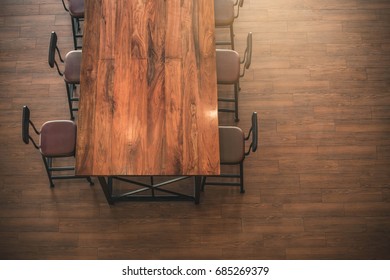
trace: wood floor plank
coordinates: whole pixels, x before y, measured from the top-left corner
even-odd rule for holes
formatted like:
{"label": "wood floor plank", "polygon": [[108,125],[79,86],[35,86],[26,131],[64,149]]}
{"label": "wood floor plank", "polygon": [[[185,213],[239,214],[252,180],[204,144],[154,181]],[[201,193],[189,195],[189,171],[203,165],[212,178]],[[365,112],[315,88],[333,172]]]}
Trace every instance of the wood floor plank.
{"label": "wood floor plank", "polygon": [[245,248],[241,248],[234,250],[229,249],[231,248],[223,249],[222,252],[222,259],[233,260],[238,260],[236,259],[245,260],[260,259],[258,260],[267,259],[277,260],[286,259],[286,252],[284,248],[258,248],[249,247]]}
{"label": "wood floor plank", "polygon": [[197,245],[199,246],[186,248],[186,250],[183,250],[179,252],[173,248],[166,248],[160,249],[160,258],[163,259],[170,259],[175,258],[180,260],[205,259],[223,259],[222,249],[215,245],[212,247],[205,245],[201,246]]}
{"label": "wood floor plank", "polygon": [[100,219],[96,218],[92,219],[86,218],[87,219],[71,218],[66,219],[61,219],[59,223],[59,231],[69,233],[103,233],[107,234],[113,232],[119,232],[119,227],[117,221],[110,219]]}
{"label": "wood floor plank", "polygon": [[64,247],[74,247],[78,246],[79,237],[79,233],[70,233],[48,232],[24,232],[19,234],[19,241],[21,246],[25,246],[31,244],[35,244],[36,246],[49,247],[53,247],[57,246]]}
{"label": "wood floor plank", "polygon": [[[109,259],[110,260],[132,260],[142,259],[146,260],[151,259],[157,259],[155,258],[161,259],[159,250],[157,250],[154,248],[116,248],[114,249],[110,247],[99,247],[97,254],[97,259],[105,260]],[[169,259],[169,257],[166,258]]]}
{"label": "wood floor plank", "polygon": [[367,202],[363,204],[362,204],[356,202],[352,203],[346,203],[345,206],[345,214],[348,215],[356,216],[371,217],[375,217],[388,216],[389,214],[390,208],[390,204],[387,202]]}
{"label": "wood floor plank", "polygon": [[380,233],[375,233],[359,232],[351,234],[352,233],[337,232],[331,233],[326,233],[327,246],[332,247],[344,246],[353,247],[358,247],[362,246],[367,247],[372,246],[378,249],[383,250],[388,250],[390,242],[389,236],[386,236]]}
{"label": "wood floor plank", "polygon": [[28,217],[26,218],[21,217],[17,218],[14,217],[10,218],[0,218],[0,228],[2,232],[54,232],[58,231],[58,224],[59,220],[56,218],[41,218],[37,217],[33,218]]}
{"label": "wood floor plank", "polygon": [[312,259],[319,260],[331,260],[336,258],[340,260],[351,259],[360,259],[355,256],[359,254],[359,249],[342,246],[334,248],[330,247],[322,247],[311,247],[307,248],[299,247],[286,248],[286,255],[288,259],[293,259],[308,260]]}
{"label": "wood floor plank", "polygon": [[302,204],[298,203],[291,203],[289,204],[283,204],[283,212],[285,216],[298,217],[309,217],[313,216],[318,217],[325,217],[344,216],[345,212],[343,203],[306,203]]}
{"label": "wood floor plank", "polygon": [[321,232],[319,233],[312,233],[300,232],[296,233],[291,232],[287,233],[276,233],[264,234],[264,246],[266,247],[273,248],[278,247],[282,248],[291,247],[318,247],[325,246],[327,241],[325,234]]}
{"label": "wood floor plank", "polygon": [[288,218],[272,216],[268,216],[263,218],[259,217],[253,218],[251,217],[243,219],[243,232],[249,232],[261,234],[277,234],[284,233],[282,234],[295,233],[301,233],[304,231],[302,218],[294,218],[296,217]]}
{"label": "wood floor plank", "polygon": [[89,247],[79,247],[75,246],[71,247],[56,246],[48,247],[43,247],[39,247],[38,254],[33,259],[52,260],[92,260],[97,259],[98,252],[97,248]]}
{"label": "wood floor plank", "polygon": [[324,233],[333,232],[362,232],[366,231],[366,223],[361,219],[354,217],[325,217],[321,219],[309,217],[304,217],[304,223],[305,231],[310,232],[326,232]]}
{"label": "wood floor plank", "polygon": [[122,248],[133,248],[138,242],[138,236],[136,233],[132,234],[126,233],[116,233],[98,232],[93,233],[79,233],[79,246],[86,247],[92,246],[93,247],[101,247]]}

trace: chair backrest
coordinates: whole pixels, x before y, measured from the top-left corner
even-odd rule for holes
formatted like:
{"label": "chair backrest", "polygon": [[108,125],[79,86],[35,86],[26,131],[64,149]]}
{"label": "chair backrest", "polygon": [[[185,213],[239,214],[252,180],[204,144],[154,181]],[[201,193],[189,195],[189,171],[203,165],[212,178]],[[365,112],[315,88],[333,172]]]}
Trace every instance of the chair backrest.
{"label": "chair backrest", "polygon": [[30,119],[30,111],[28,107],[29,106],[23,106],[22,117],[22,139],[25,144],[29,144],[30,140],[32,142],[36,149],[39,149],[39,146],[38,146],[30,135],[29,133],[29,129],[30,125],[32,126],[36,134],[39,135],[40,133]]}
{"label": "chair backrest", "polygon": [[242,74],[239,76],[242,77],[245,75],[245,70],[249,68],[251,64],[252,54],[252,32],[249,32],[247,36],[247,44],[243,57],[243,59],[239,62],[244,65]]}
{"label": "chair backrest", "polygon": [[58,40],[56,32],[52,31],[51,33],[49,47],[48,59],[48,63],[51,68],[54,68],[55,65],[60,76],[63,76],[63,74],[60,70],[58,64],[55,59],[55,55],[57,51],[57,53],[59,58],[62,63],[64,62],[64,61],[61,56],[57,43]]}
{"label": "chair backrest", "polygon": [[258,144],[258,125],[257,112],[253,112],[252,115],[252,152],[255,152],[257,150]]}
{"label": "chair backrest", "polygon": [[234,18],[238,18],[239,14],[239,8],[243,6],[244,0],[237,0],[234,2],[234,6],[237,6],[237,13],[234,17]]}
{"label": "chair backrest", "polygon": [[235,6],[239,5],[237,6],[242,7],[244,2],[244,0],[237,0],[234,2],[234,6]]}
{"label": "chair backrest", "polygon": [[250,138],[251,135],[252,137],[252,138],[248,151],[244,154],[249,156],[250,152],[254,152],[257,150],[258,144],[258,125],[257,112],[253,112],[252,115],[252,120],[251,118],[252,123],[251,127],[247,136],[245,139],[245,140],[249,140]]}
{"label": "chair backrest", "polygon": [[64,6],[65,11],[69,12],[69,11],[64,2],[64,0],[62,0],[63,8]]}
{"label": "chair backrest", "polygon": [[23,107],[22,116],[22,139],[25,144],[29,144],[30,137],[29,136],[29,131],[30,115],[30,111],[28,107],[26,106]]}

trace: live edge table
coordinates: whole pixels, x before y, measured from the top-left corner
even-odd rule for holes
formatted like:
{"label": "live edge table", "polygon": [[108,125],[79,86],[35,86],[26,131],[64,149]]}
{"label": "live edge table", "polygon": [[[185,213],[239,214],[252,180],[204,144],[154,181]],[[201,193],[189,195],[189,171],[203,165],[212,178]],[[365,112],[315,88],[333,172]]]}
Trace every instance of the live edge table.
{"label": "live edge table", "polygon": [[112,191],[112,178],[129,178],[129,183],[137,176],[176,176],[178,180],[190,176],[195,178],[194,195],[187,196],[164,190],[160,187],[177,179],[167,179],[166,183],[154,184],[139,183],[142,192],[147,189],[152,192],[152,198],[159,198],[153,194],[156,189],[177,197],[186,198],[199,202],[201,175],[218,175],[220,171],[215,45],[214,30],[214,0],[85,0],[85,18],[82,57],[76,157],[76,175],[97,176],[107,200],[111,205],[114,201],[130,199],[132,193],[115,196]]}

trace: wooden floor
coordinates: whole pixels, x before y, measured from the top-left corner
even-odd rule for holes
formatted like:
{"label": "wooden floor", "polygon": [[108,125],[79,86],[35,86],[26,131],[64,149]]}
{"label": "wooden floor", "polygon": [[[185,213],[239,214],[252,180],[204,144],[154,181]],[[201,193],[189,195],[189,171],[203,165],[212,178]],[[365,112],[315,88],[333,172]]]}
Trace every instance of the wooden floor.
{"label": "wooden floor", "polygon": [[[46,64],[50,30],[58,32],[60,49],[68,52],[72,47],[70,19],[59,0],[2,0],[0,6],[0,258],[5,259],[390,259],[390,0],[246,0],[235,25],[236,49],[242,54],[247,32],[252,31],[254,41],[252,66],[241,83],[239,126],[248,130],[251,111],[257,111],[259,115],[260,146],[258,152],[245,160],[245,194],[240,194],[237,188],[209,187],[202,193],[200,206],[187,202],[118,203],[110,208],[106,201],[99,185],[91,186],[83,180],[59,182],[50,190],[39,153],[21,141],[21,107],[27,103],[32,111],[32,118],[38,125],[49,119],[69,118],[63,80]],[[232,115],[220,115],[220,123],[234,124]]]}

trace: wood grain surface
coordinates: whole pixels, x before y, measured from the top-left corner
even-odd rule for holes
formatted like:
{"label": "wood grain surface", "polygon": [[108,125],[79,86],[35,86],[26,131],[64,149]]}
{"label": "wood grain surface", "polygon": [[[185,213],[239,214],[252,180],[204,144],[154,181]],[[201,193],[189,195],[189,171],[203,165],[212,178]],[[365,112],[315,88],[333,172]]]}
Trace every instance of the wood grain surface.
{"label": "wood grain surface", "polygon": [[125,0],[114,1],[108,0],[90,1],[86,0],[85,5],[86,13],[81,82],[81,95],[79,110],[76,162],[76,173],[94,175],[186,175],[219,174],[219,150],[214,25],[214,7],[212,1],[148,0],[129,1]]}

